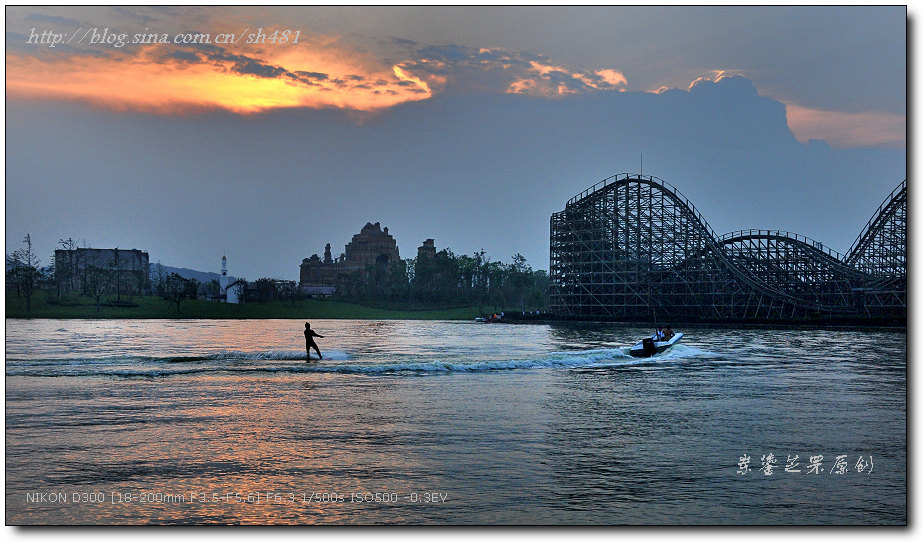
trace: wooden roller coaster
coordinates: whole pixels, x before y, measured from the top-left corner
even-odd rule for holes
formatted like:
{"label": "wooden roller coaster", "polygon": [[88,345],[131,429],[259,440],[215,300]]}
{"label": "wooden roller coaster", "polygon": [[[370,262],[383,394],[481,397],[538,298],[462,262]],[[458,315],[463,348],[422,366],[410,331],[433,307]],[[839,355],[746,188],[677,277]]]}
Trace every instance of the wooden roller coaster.
{"label": "wooden roller coaster", "polygon": [[905,324],[907,312],[906,243],[906,181],[902,182],[879,208],[845,256],[799,234],[775,230],[745,230],[717,236],[694,205],[671,184],[652,176],[621,174],[603,180],[568,201],[563,211],[552,214],[550,244],[550,310],[561,318],[622,321],[725,322],[789,322],[840,321]]}

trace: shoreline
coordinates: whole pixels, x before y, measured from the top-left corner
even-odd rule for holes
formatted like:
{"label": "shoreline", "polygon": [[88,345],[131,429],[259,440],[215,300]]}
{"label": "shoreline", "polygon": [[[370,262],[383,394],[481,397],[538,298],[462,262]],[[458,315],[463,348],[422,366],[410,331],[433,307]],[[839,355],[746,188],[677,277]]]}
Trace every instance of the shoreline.
{"label": "shoreline", "polygon": [[[815,330],[838,331],[864,331],[873,332],[878,331],[907,333],[907,326],[889,325],[830,323],[768,323],[754,322],[750,323],[732,322],[723,323],[715,322],[698,322],[678,325],[683,329],[723,329],[770,330]],[[634,328],[656,328],[658,324],[650,321],[643,322],[597,321],[544,319],[531,321],[521,321],[511,320],[498,323],[516,325],[556,325],[564,327],[590,327],[594,326],[603,327]]]}
{"label": "shoreline", "polygon": [[[154,316],[146,315],[130,316],[116,315],[94,316],[72,316],[52,315],[30,316],[13,316],[5,315],[5,320],[249,320],[365,320],[370,321],[393,320],[416,321],[444,321],[476,324],[473,318],[457,317],[444,317],[436,314],[418,315],[351,315],[353,316],[314,314],[257,316],[241,315],[207,316],[179,314]],[[802,330],[907,333],[907,327],[894,325],[799,323],[707,323],[680,324],[683,330],[698,329],[776,330]],[[617,328],[655,328],[658,324],[651,322],[579,321],[567,320],[543,319],[526,321],[511,320],[503,322],[497,322],[490,325],[546,325],[559,327],[580,328],[604,327]],[[432,312],[427,309],[422,309],[418,312]]]}
{"label": "shoreline", "polygon": [[307,299],[294,301],[271,301],[263,303],[229,304],[215,301],[195,300],[182,300],[178,313],[176,304],[154,296],[138,296],[112,304],[101,303],[98,312],[96,302],[82,296],[77,303],[59,303],[47,292],[38,292],[32,297],[31,310],[27,312],[25,299],[7,291],[5,319],[80,319],[102,320],[117,319],[158,319],[181,320],[205,319],[364,319],[473,320],[477,314],[478,306],[424,306],[410,307],[399,304],[380,306],[369,306],[347,301],[324,299]]}
{"label": "shoreline", "polygon": [[[97,313],[95,303],[82,298],[79,304],[63,304],[55,302],[48,292],[38,292],[33,296],[31,312],[25,311],[25,300],[7,292],[5,318],[27,320],[39,319],[82,320],[248,320],[294,319],[367,320],[438,320],[476,323],[474,319],[479,315],[479,306],[434,306],[399,304],[372,306],[342,300],[322,299],[308,299],[292,302],[273,301],[262,303],[232,304],[201,300],[182,301],[179,314],[174,304],[153,296],[134,297],[129,304],[101,304]],[[906,323],[892,320],[877,322],[849,321],[756,322],[735,321],[720,322],[668,322],[685,329],[811,330],[908,332]],[[581,328],[603,327],[628,328],[651,328],[668,323],[664,321],[599,321],[556,318],[551,315],[521,315],[515,310],[507,310],[508,316],[498,324],[525,325],[529,324]],[[482,306],[482,311],[492,307]]]}

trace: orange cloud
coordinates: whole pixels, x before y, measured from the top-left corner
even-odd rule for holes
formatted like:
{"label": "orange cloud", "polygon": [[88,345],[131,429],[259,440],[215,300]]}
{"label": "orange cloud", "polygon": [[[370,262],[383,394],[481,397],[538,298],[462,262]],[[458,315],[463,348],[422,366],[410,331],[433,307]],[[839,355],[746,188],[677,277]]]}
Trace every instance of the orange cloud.
{"label": "orange cloud", "polygon": [[612,69],[605,69],[594,72],[607,83],[613,86],[622,86],[627,85],[627,80],[622,73]]}
{"label": "orange cloud", "polygon": [[649,87],[645,92],[656,94],[661,94],[669,90],[678,89],[689,91],[698,84],[706,82],[716,83],[726,78],[737,76],[742,76],[747,77],[745,70],[720,69],[718,70],[710,70],[695,77],[690,83],[688,74],[673,77],[665,81],[661,81],[657,87]]}
{"label": "orange cloud", "polygon": [[508,89],[508,93],[529,93],[536,88],[536,81],[529,79],[521,79],[514,82],[510,84]]}
{"label": "orange cloud", "polygon": [[432,95],[428,85],[416,78],[405,74],[395,66],[383,65],[346,51],[317,48],[269,48],[244,55],[229,53],[216,46],[186,48],[161,45],[143,46],[136,54],[114,53],[110,56],[59,55],[41,59],[25,54],[7,53],[7,97],[25,99],[41,98],[85,101],[101,107],[169,113],[218,108],[240,113],[253,113],[281,107],[333,107],[362,111],[375,111],[409,101],[425,99]]}
{"label": "orange cloud", "polygon": [[832,146],[840,148],[875,146],[898,148],[906,148],[906,117],[903,115],[873,112],[869,113],[851,113],[813,109],[787,104],[786,109],[788,126],[799,141],[805,143],[812,139],[824,140]]}
{"label": "orange cloud", "polygon": [[740,75],[739,71],[734,73],[724,70],[713,70],[698,77],[689,84],[688,89],[690,90],[699,83],[708,81],[715,83],[720,81],[726,77],[730,77],[734,75]]}
{"label": "orange cloud", "polygon": [[530,94],[547,97],[564,96],[586,91],[615,89],[624,90],[627,84],[627,80],[622,73],[612,69],[605,69],[592,72],[585,72],[533,61],[529,61],[527,73],[509,84],[507,88],[508,93]]}

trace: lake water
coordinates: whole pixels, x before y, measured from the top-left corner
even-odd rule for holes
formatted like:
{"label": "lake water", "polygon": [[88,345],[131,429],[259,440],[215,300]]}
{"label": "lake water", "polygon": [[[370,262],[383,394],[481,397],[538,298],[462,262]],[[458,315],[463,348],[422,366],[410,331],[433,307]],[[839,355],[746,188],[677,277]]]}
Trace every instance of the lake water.
{"label": "lake water", "polygon": [[631,359],[626,349],[651,330],[600,326],[491,325],[458,322],[312,320],[325,360],[304,362],[303,320],[215,321],[6,320],[6,516],[8,524],[738,524],[906,524],[906,333],[689,329],[679,345],[649,360]]}

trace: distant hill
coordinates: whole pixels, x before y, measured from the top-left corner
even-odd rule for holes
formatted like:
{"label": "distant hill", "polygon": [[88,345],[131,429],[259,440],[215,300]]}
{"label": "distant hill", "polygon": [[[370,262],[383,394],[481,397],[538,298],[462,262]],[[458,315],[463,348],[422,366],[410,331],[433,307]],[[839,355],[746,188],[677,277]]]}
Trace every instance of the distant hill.
{"label": "distant hill", "polygon": [[[220,280],[220,274],[212,272],[205,272],[184,268],[179,268],[163,265],[166,274],[176,273],[187,279],[192,278],[197,280],[201,283],[207,283],[213,280]],[[236,278],[232,276],[229,276],[229,282],[233,282]]]}

